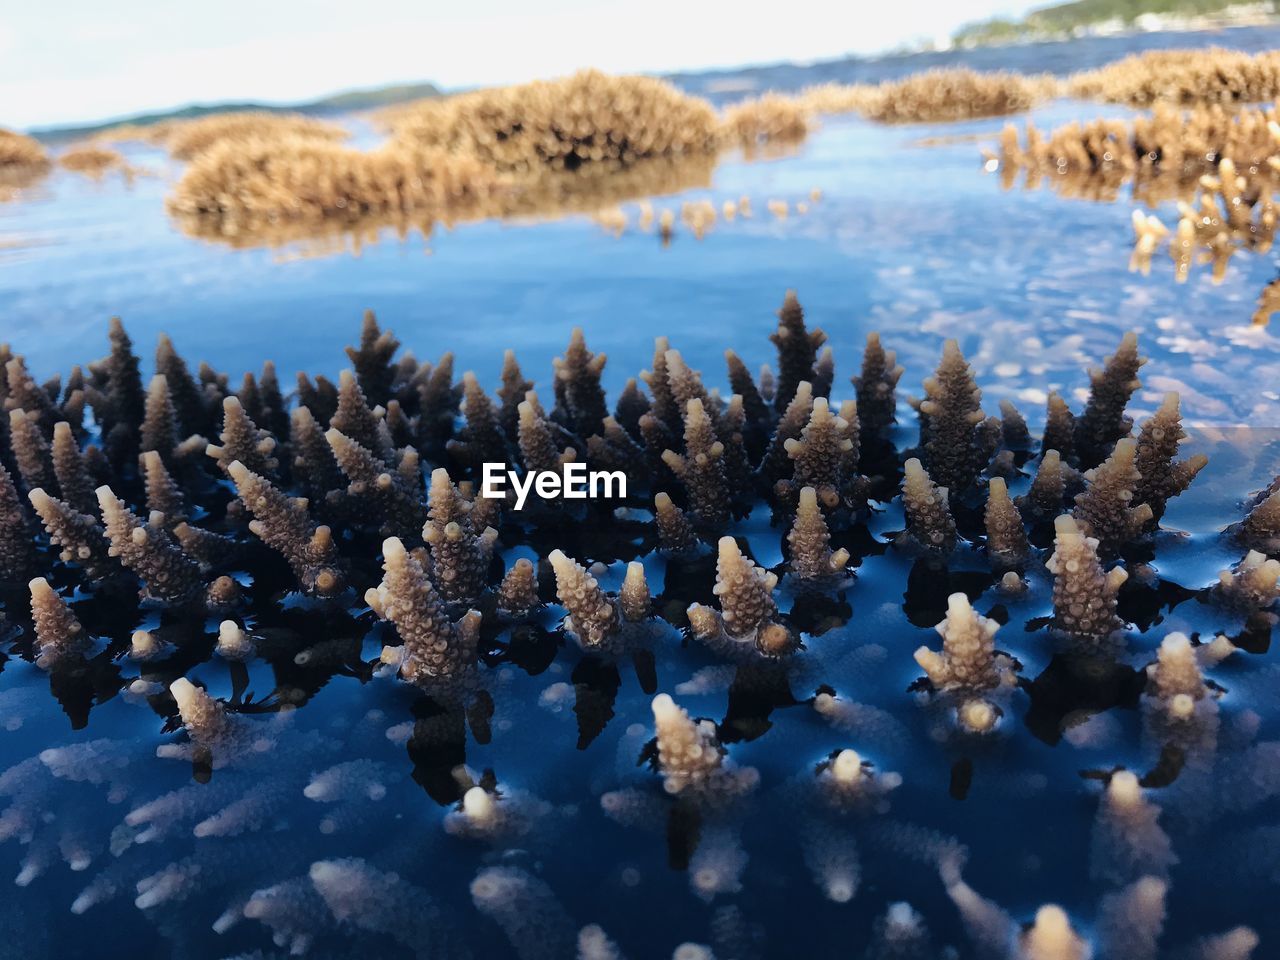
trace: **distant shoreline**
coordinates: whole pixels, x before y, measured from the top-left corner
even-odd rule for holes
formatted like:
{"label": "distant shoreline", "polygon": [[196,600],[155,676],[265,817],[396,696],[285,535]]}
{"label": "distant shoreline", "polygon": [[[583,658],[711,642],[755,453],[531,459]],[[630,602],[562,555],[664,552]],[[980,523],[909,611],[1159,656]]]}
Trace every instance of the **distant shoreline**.
{"label": "distant shoreline", "polygon": [[[1012,23],[992,21],[973,25],[955,34],[949,46],[927,44],[920,46],[916,53],[952,49],[963,50],[1018,46],[1050,42],[1066,42],[1086,38],[1120,38],[1156,33],[1212,32],[1231,28],[1272,26],[1280,23],[1280,13],[1270,1],[1226,6],[1218,10],[1204,13],[1152,12],[1139,14],[1128,20],[1116,17],[1083,23],[1069,28],[1039,28],[1034,22]],[[966,36],[966,30],[976,31],[975,36]]]}

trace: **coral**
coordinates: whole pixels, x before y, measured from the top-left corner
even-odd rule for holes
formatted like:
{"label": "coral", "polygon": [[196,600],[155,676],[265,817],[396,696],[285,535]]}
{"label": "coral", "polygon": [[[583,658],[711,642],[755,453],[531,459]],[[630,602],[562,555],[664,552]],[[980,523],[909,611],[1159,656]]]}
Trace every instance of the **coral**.
{"label": "coral", "polygon": [[406,448],[411,455],[396,468],[383,461],[373,452],[333,427],[324,433],[339,467],[349,482],[344,492],[356,503],[360,504],[384,534],[411,536],[417,533],[425,520],[426,512],[421,501],[421,481],[414,448]]}
{"label": "coral", "polygon": [[36,663],[47,669],[57,666],[60,662],[76,656],[85,650],[89,640],[82,625],[69,608],[66,603],[53,589],[45,578],[39,577],[30,581],[31,612],[39,654]]}
{"label": "coral", "polygon": [[1084,535],[1096,540],[1101,551],[1108,553],[1114,552],[1141,534],[1154,515],[1151,505],[1135,500],[1135,490],[1142,479],[1137,466],[1137,440],[1127,437],[1117,442],[1113,451],[1103,464],[1085,473],[1086,489],[1075,498],[1075,507],[1072,514]]}
{"label": "coral", "polygon": [[222,471],[227,473],[232,462],[241,462],[247,469],[274,480],[279,463],[274,455],[276,448],[276,439],[266,431],[259,428],[249,416],[238,397],[228,395],[222,402],[224,416],[222,429],[219,435],[221,444],[209,444],[206,453],[215,460]]}
{"label": "coral", "polygon": [[18,492],[7,469],[0,462],[0,580],[18,580],[33,568],[35,560],[31,534]]}
{"label": "coral", "polygon": [[1071,516],[1062,515],[1055,520],[1054,551],[1046,565],[1054,577],[1053,592],[1054,626],[1088,648],[1094,646],[1124,626],[1116,612],[1116,593],[1129,576],[1121,566],[1104,573],[1097,554],[1098,542],[1086,536]]}
{"label": "coral", "polygon": [[89,512],[96,509],[95,485],[71,425],[65,421],[60,421],[54,425],[51,452],[51,461],[61,499],[80,512]]}
{"label": "coral", "polygon": [[1073,930],[1067,914],[1057,905],[1045,905],[1037,911],[1033,924],[1020,935],[1020,955],[1027,960],[1090,960],[1092,953],[1089,943]]}
{"label": "coral", "polygon": [[573,171],[597,164],[626,166],[646,158],[705,152],[714,148],[717,120],[708,103],[685,95],[667,83],[646,77],[612,76],[587,69],[566,78],[477,91],[445,98],[435,98],[389,109],[384,116],[397,140],[422,146],[471,153],[500,169],[530,172],[542,166]]}
{"label": "coral", "polygon": [[787,535],[791,573],[803,580],[820,582],[841,576],[850,560],[849,550],[842,548],[833,552],[829,546],[830,535],[825,518],[818,504],[817,491],[811,486],[800,488],[796,517]]}
{"label": "coral", "polygon": [[1072,96],[1147,107],[1155,102],[1192,103],[1220,102],[1230,104],[1275,100],[1280,94],[1280,59],[1269,51],[1254,55],[1215,47],[1207,49],[1154,50],[1128,56],[1097,69],[1074,74],[1067,87]]}
{"label": "coral", "polygon": [[594,578],[582,566],[559,550],[555,550],[548,557],[555,574],[557,597],[568,612],[566,627],[585,648],[608,648],[612,637],[619,632],[622,611],[614,601],[605,595]]}
{"label": "coral", "polygon": [[172,458],[179,441],[176,410],[171,397],[166,379],[163,374],[157,374],[151,380],[146,396],[144,417],[140,429],[140,449],[143,453],[156,452],[166,462]]}
{"label": "coral", "polygon": [[399,539],[392,537],[383,542],[383,579],[379,586],[368,591],[365,599],[379,617],[393,622],[403,644],[398,670],[404,679],[436,691],[448,691],[474,666],[480,615],[472,610],[455,623],[448,618],[443,604],[418,560],[406,550]]}
{"label": "coral", "polygon": [[508,570],[498,590],[498,607],[505,614],[518,618],[527,616],[542,605],[539,597],[535,565],[526,558],[519,558]]}
{"label": "coral", "polygon": [[726,750],[718,740],[714,723],[707,720],[695,721],[666,694],[659,694],[652,702],[656,742],[656,765],[662,776],[664,790],[670,795],[687,794],[708,801],[722,802],[752,790],[758,781],[758,773],[752,768],[736,768],[728,758]]}
{"label": "coral", "polygon": [[947,618],[935,628],[944,641],[941,655],[925,647],[918,648],[913,656],[937,689],[945,691],[959,691],[966,694],[981,694],[998,688],[1011,686],[1014,682],[1012,663],[1007,656],[995,652],[994,637],[999,627],[999,623],[980,615],[972,608],[965,593],[954,593],[948,599]]}
{"label": "coral", "polygon": [[719,136],[725,141],[741,148],[749,155],[761,147],[799,142],[805,139],[809,131],[809,117],[805,106],[794,99],[767,92],[759,97],[738,102],[726,109],[720,121]]}
{"label": "coral", "polygon": [[675,505],[670,496],[664,492],[659,492],[655,497],[654,521],[657,530],[660,549],[671,554],[680,554],[690,552],[698,546],[699,540],[693,527],[681,509]]}
{"label": "coral", "polygon": [[555,395],[556,401],[552,417],[579,436],[588,436],[599,431],[604,418],[609,414],[600,380],[606,361],[605,354],[594,354],[587,348],[582,328],[574,328],[564,356],[553,360]]}
{"label": "coral", "polygon": [[143,453],[140,458],[146,491],[146,501],[149,512],[162,514],[166,525],[171,528],[188,520],[187,509],[184,494],[167,469],[158,451],[151,449]]}
{"label": "coral", "polygon": [[881,344],[878,332],[868,333],[860,374],[851,378],[857,394],[857,408],[861,435],[870,438],[879,437],[896,422],[896,386],[904,371],[904,367],[897,363],[894,351],[886,351]]}
{"label": "coral", "polygon": [[1094,879],[1122,885],[1146,876],[1166,879],[1171,866],[1179,862],[1172,852],[1169,838],[1158,823],[1159,808],[1146,799],[1135,775],[1128,770],[1119,770],[1112,775],[1103,795],[1094,827],[1091,844],[1091,873]]}
{"label": "coral", "polygon": [[1184,491],[1208,461],[1207,455],[1198,454],[1182,461],[1175,461],[1179,444],[1187,437],[1181,426],[1178,393],[1172,392],[1166,394],[1155,414],[1142,424],[1137,441],[1135,463],[1139,476],[1133,495],[1134,503],[1149,505],[1156,521],[1163,515],[1168,501]]}
{"label": "coral", "polygon": [[492,919],[504,932],[519,960],[546,960],[573,956],[576,938],[574,925],[546,883],[516,866],[494,866],[481,870],[470,885],[471,896],[478,910]]}
{"label": "coral", "polygon": [[1098,463],[1110,452],[1117,441],[1130,433],[1133,421],[1124,412],[1129,399],[1142,383],[1137,377],[1140,367],[1146,363],[1146,358],[1139,355],[1136,333],[1126,333],[1115,353],[1106,359],[1102,370],[1090,370],[1091,392],[1084,411],[1075,423],[1074,451],[1081,467],[1091,467]]}
{"label": "coral", "polygon": [[1026,111],[1041,101],[1056,94],[1059,82],[1049,75],[1029,76],[1007,72],[983,73],[961,68],[925,70],[900,80],[881,83],[859,108],[859,112],[876,121],[891,123],[946,122],[978,117],[998,116]]}
{"label": "coral", "polygon": [[950,551],[955,545],[957,537],[956,527],[950,511],[948,490],[935,484],[917,458],[910,458],[905,462],[902,492],[904,511],[907,523],[906,533],[914,543],[925,549],[944,552]]}
{"label": "coral", "polygon": [[793,470],[786,446],[788,440],[798,439],[811,416],[814,400],[811,382],[801,380],[793,397],[780,417],[758,468],[758,473],[762,479],[772,484]]}
{"label": "coral", "polygon": [[643,564],[638,561],[632,561],[628,565],[618,597],[618,605],[625,621],[633,623],[649,619],[653,601],[646,577]]}
{"label": "coral", "polygon": [[340,372],[339,379],[336,409],[329,421],[329,429],[338,431],[368,450],[381,460],[389,463],[394,457],[392,440],[383,418],[381,408],[376,412],[370,408],[364,393],[354,374],[349,369]]}
{"label": "coral", "polygon": [[1170,704],[1176,697],[1183,696],[1196,700],[1204,699],[1207,692],[1196,656],[1188,638],[1182,633],[1170,633],[1162,642],[1157,655],[1157,661],[1148,671],[1155,696]]}
{"label": "coral", "polygon": [[1046,420],[1041,442],[1042,455],[1047,455],[1050,450],[1056,451],[1059,455],[1071,459],[1074,453],[1075,445],[1076,419],[1061,395],[1054,391],[1048,395],[1046,407]]}
{"label": "coral", "polygon": [[980,407],[981,393],[955,339],[944,343],[943,356],[935,375],[924,383],[926,398],[918,404],[921,426],[921,459],[936,483],[959,496],[967,491],[985,465],[984,444],[978,439],[977,428],[986,418]]}
{"label": "coral", "polygon": [[1066,485],[1064,467],[1059,452],[1055,449],[1045,449],[1031,485],[1026,494],[1017,498],[1016,503],[1020,511],[1029,518],[1038,521],[1047,520],[1061,513]]}
{"label": "coral", "polygon": [[734,538],[726,536],[719,540],[714,591],[721,608],[717,611],[695,603],[687,609],[691,627],[695,636],[714,650],[731,658],[778,657],[794,653],[797,640],[786,627],[776,620],[778,610],[772,594],[777,584],[777,576],[757,566],[742,554]]}
{"label": "coral", "polygon": [[1031,552],[1021,516],[1013,501],[1009,497],[1006,483],[1002,478],[992,477],[988,485],[988,497],[984,512],[984,520],[987,537],[987,553],[993,568],[998,571],[1021,570],[1030,558]]}
{"label": "coral", "polygon": [[685,452],[683,456],[671,450],[663,451],[662,460],[682,482],[689,497],[689,512],[693,521],[700,527],[713,530],[721,527],[729,520],[730,500],[724,461],[725,445],[716,436],[712,422],[701,400],[695,398],[689,400],[686,407],[684,432]]}
{"label": "coral", "polygon": [[49,445],[35,418],[20,408],[10,410],[8,441],[21,479],[27,490],[55,485],[51,465],[51,454]]}
{"label": "coral", "polygon": [[1253,506],[1242,522],[1237,525],[1234,532],[1237,539],[1247,546],[1265,553],[1280,553],[1280,487]]}
{"label": "coral", "polygon": [[238,461],[234,461],[227,467],[240,498],[254,518],[249,525],[249,530],[285,558],[305,591],[322,596],[331,596],[340,592],[346,583],[331,532],[327,526],[317,526],[312,521],[304,501],[287,497],[266,478],[255,473]]}
{"label": "coral", "polygon": [[475,530],[475,508],[464,501],[453,485],[446,469],[439,468],[432,473],[428,516],[422,532],[431,554],[433,578],[442,598],[447,602],[473,602],[484,589],[489,566],[498,534],[491,526]]}
{"label": "coral", "polygon": [[789,496],[803,487],[812,487],[824,507],[831,510],[851,499],[853,478],[848,475],[851,465],[856,466],[858,459],[858,421],[854,410],[849,418],[833,413],[826,398],[819,396],[814,398],[809,422],[802,430],[799,438],[790,438],[784,441],[784,449],[793,462],[793,477],[790,483],[781,485]]}
{"label": "coral", "polygon": [[1230,604],[1245,609],[1264,609],[1272,606],[1280,595],[1280,560],[1270,559],[1256,550],[1250,550],[1232,570],[1224,570],[1219,573],[1219,582],[1216,588],[1220,596]]}
{"label": "coral", "polygon": [[[572,446],[560,451],[553,438],[551,424],[531,400],[522,400],[518,405],[518,423],[516,429],[517,442],[522,463],[528,473],[543,471],[559,472],[564,464],[576,461],[577,455]],[[500,456],[498,462],[505,461],[505,456]]]}
{"label": "coral", "polygon": [[[59,556],[64,562],[78,564],[89,578],[99,577],[118,568],[109,553],[110,547],[102,527],[91,516],[81,513],[69,504],[51,497],[38,487],[27,496],[50,537],[51,544],[60,548]],[[13,556],[22,557],[21,552],[16,552]]]}
{"label": "coral", "polygon": [[778,314],[779,321],[777,329],[770,337],[778,352],[778,379],[773,400],[774,407],[780,412],[786,411],[796,394],[801,382],[813,382],[817,351],[827,340],[826,334],[820,329],[807,330],[805,323],[803,311],[793,290],[788,290]]}
{"label": "coral", "polygon": [[0,171],[8,172],[13,169],[24,168],[43,168],[48,166],[49,162],[48,154],[42,144],[34,138],[12,130],[0,128]]}
{"label": "coral", "polygon": [[163,525],[153,519],[144,524],[112,491],[110,487],[103,485],[96,490],[105,532],[110,544],[109,554],[138,576],[142,583],[145,597],[168,604],[180,604],[196,598],[203,587],[198,567],[178,547]]}

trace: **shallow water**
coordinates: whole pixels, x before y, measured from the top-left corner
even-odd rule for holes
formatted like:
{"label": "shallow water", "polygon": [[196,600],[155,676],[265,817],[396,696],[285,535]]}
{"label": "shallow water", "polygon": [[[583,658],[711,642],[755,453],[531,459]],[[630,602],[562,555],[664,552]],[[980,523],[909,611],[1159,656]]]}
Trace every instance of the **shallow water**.
{"label": "shallow water", "polygon": [[[217,622],[195,624],[182,657],[140,672],[160,683],[187,675],[238,705],[301,701],[289,715],[251,715],[268,748],[250,765],[219,770],[165,836],[144,843],[121,825],[127,813],[153,797],[196,783],[190,763],[155,757],[156,746],[181,741],[167,697],[148,704],[118,691],[141,670],[119,656],[133,630],[159,618],[126,602],[79,594],[76,608],[111,640],[85,677],[56,686],[24,657],[25,591],[4,593],[13,646],[0,673],[0,769],[60,746],[94,741],[110,783],[54,777],[39,759],[0,826],[32,829],[31,843],[0,846],[0,875],[30,881],[2,898],[0,956],[221,956],[272,947],[269,930],[249,917],[215,934],[214,921],[258,890],[290,881],[298,929],[315,933],[312,956],[409,954],[387,935],[336,924],[305,881],[313,861],[356,856],[427,891],[479,957],[508,954],[502,931],[474,908],[468,888],[481,866],[508,861],[544,879],[561,903],[526,947],[555,943],[563,928],[598,922],[629,956],[666,956],[681,941],[717,944],[717,956],[862,955],[874,918],[904,899],[923,915],[937,944],[977,957],[916,830],[934,831],[967,847],[966,882],[1025,922],[1043,902],[1060,902],[1089,933],[1104,886],[1090,879],[1090,835],[1100,788],[1084,771],[1155,770],[1158,752],[1143,729],[1137,674],[1168,631],[1236,636],[1248,647],[1209,673],[1224,688],[1218,767],[1151,792],[1181,862],[1173,868],[1163,955],[1200,936],[1248,923],[1263,937],[1257,958],[1280,949],[1274,912],[1276,797],[1219,815],[1203,798],[1269,768],[1248,746],[1277,740],[1274,653],[1200,593],[1242,552],[1219,532],[1241,516],[1241,500],[1280,471],[1280,339],[1248,322],[1258,290],[1276,274],[1270,257],[1237,256],[1220,286],[1201,267],[1183,287],[1159,267],[1148,278],[1128,273],[1130,206],[1065,200],[1048,191],[1002,191],[979,157],[1005,121],[885,128],[839,117],[782,160],[721,162],[711,187],[654,200],[655,209],[750,196],[755,216],[717,224],[701,242],[680,226],[669,248],[634,223],[616,239],[585,216],[535,223],[473,223],[402,241],[390,236],[352,256],[227,247],[185,237],[162,214],[170,172],[159,155],[131,147],[130,158],[162,175],[96,183],[60,171],[23,199],[0,205],[0,293],[8,338],[40,378],[103,355],[106,316],[121,314],[142,356],[166,330],[184,355],[238,375],[274,358],[286,384],[296,369],[336,375],[367,306],[422,360],[453,350],[459,366],[495,386],[503,348],[512,347],[543,395],[573,325],[610,358],[604,376],[611,395],[652,360],[653,336],[666,334],[709,384],[723,387],[723,349],[734,347],[752,367],[773,359],[774,310],[791,287],[836,350],[836,398],[847,396],[866,332],[876,329],[906,368],[899,394],[919,393],[947,338],[955,336],[977,373],[987,411],[1012,398],[1038,432],[1047,391],[1057,388],[1080,410],[1092,367],[1132,328],[1149,360],[1129,411],[1140,423],[1168,390],[1179,390],[1192,436],[1186,452],[1208,452],[1211,464],[1165,517],[1150,581],[1126,586],[1120,613],[1136,625],[1105,691],[1066,676],[1037,620],[1051,611],[1046,576],[1015,601],[998,596],[978,550],[962,547],[944,576],[881,541],[903,524],[896,504],[847,537],[858,566],[854,585],[824,603],[798,602],[791,616],[813,628],[790,693],[730,679],[707,651],[668,629],[657,642],[654,686],[629,663],[596,664],[555,630],[563,611],[549,607],[534,630],[492,635],[485,669],[497,706],[491,743],[430,745],[428,709],[407,685],[371,673],[387,631],[366,612],[280,607],[269,576],[254,593],[247,624],[276,638],[247,666],[208,656]],[[653,692],[670,692],[692,715],[716,718],[736,762],[760,769],[761,785],[729,837],[748,855],[740,890],[705,903],[692,892],[678,847],[687,830],[618,825],[601,811],[601,794],[630,787],[660,795],[655,775],[637,762],[652,729]],[[929,643],[955,589],[1002,622],[996,645],[1018,657],[1029,685],[1015,694],[997,737],[978,742],[953,735],[943,715],[906,691],[919,674],[910,652]],[[885,814],[849,825],[861,857],[861,886],[850,904],[824,900],[801,851],[813,823],[788,788],[844,746],[903,778]],[[441,819],[458,794],[448,770],[460,762],[554,806],[507,852],[445,834]],[[386,795],[333,805],[306,800],[301,790],[319,770],[365,757]],[[278,791],[258,829],[233,838],[194,837],[193,825],[247,791]],[[644,558],[660,611],[706,598],[710,569],[675,570],[655,553]],[[615,588],[636,543],[598,543],[577,524],[550,537],[582,560],[610,564],[600,582]],[[837,731],[807,703],[822,682],[877,713],[857,731]],[[764,512],[733,528],[766,567],[781,563],[781,533]],[[166,901],[140,909],[136,883],[176,862],[185,866]],[[1122,109],[1061,102],[1033,112],[1040,127]],[[726,941],[732,907],[764,938],[738,953]],[[89,884],[102,884],[103,900],[77,915],[68,910]],[[915,442],[915,419],[902,403],[899,447]],[[786,220],[767,212],[770,198],[790,203]],[[1062,736],[1065,715],[1094,719]],[[85,869],[68,868],[81,846],[92,855]],[[682,685],[707,668],[705,693]]]}

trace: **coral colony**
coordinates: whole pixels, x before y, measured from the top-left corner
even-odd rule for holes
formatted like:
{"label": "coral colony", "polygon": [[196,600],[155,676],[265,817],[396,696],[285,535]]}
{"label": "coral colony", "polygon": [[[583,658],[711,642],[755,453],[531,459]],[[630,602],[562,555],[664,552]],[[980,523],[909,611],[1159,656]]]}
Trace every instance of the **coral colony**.
{"label": "coral colony", "polygon": [[[1051,392],[1039,442],[1011,403],[991,415],[958,343],[948,340],[914,407],[918,429],[895,426],[902,369],[873,332],[854,376],[835,378],[833,346],[788,293],[773,337],[778,363],[754,376],[730,349],[725,380],[692,368],[666,338],[610,406],[601,383],[606,361],[575,331],[543,391],[508,351],[496,394],[444,356],[420,362],[369,314],[338,380],[302,373],[288,396],[269,362],[233,391],[228,374],[190,364],[161,336],[150,380],[120,320],[109,325],[110,355],[43,384],[5,348],[0,540],[8,663],[0,701],[10,745],[29,735],[45,683],[78,728],[92,710],[124,712],[137,732],[51,744],[0,774],[0,837],[21,848],[18,881],[59,909],[168,941],[172,955],[314,955],[755,958],[844,944],[844,955],[877,958],[1261,958],[1277,947],[1256,890],[1272,882],[1280,749],[1253,708],[1275,683],[1264,665],[1280,580],[1280,481],[1241,506],[1226,496],[1216,548],[1242,558],[1209,582],[1172,583],[1161,557],[1179,538],[1160,519],[1208,465],[1203,455],[1185,457],[1177,393],[1138,424],[1126,413],[1145,362],[1131,333],[1091,376],[1082,409]],[[1162,629],[1157,609],[1195,608],[1184,632]],[[1234,876],[1240,908],[1215,889]]]}

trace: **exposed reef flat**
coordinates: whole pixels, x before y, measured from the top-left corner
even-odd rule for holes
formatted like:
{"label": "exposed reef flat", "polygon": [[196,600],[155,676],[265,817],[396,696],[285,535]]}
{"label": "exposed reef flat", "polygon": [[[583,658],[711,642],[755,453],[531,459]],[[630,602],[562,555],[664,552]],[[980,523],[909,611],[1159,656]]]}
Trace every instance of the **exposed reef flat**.
{"label": "exposed reef flat", "polygon": [[[20,888],[1,908],[26,956],[56,955],[68,937],[99,935],[103,956],[155,948],[205,958],[276,949],[298,954],[752,957],[835,948],[870,957],[1262,957],[1278,933],[1266,907],[1280,781],[1270,643],[1280,585],[1280,495],[1261,446],[1224,431],[1187,440],[1176,393],[1137,422],[1126,410],[1149,366],[1132,334],[1080,379],[1082,404],[1051,392],[1044,411],[985,410],[976,372],[953,340],[933,371],[903,371],[888,342],[832,343],[789,292],[778,311],[775,364],[754,374],[730,348],[723,377],[691,368],[675,343],[659,337],[650,366],[611,399],[601,384],[607,360],[574,330],[545,387],[508,352],[499,385],[455,369],[450,352],[422,363],[369,313],[340,375],[304,374],[286,388],[271,361],[236,382],[161,338],[147,373],[122,322],[109,325],[109,355],[41,385],[18,354],[4,353],[0,496],[0,592],[9,658],[0,681],[1,833]],[[522,473],[578,463],[627,475],[625,499],[502,501],[477,494],[484,462]],[[1215,515],[1192,535],[1171,525],[1184,496]],[[836,377],[837,349],[857,371]],[[924,388],[898,403],[903,378]]]}

